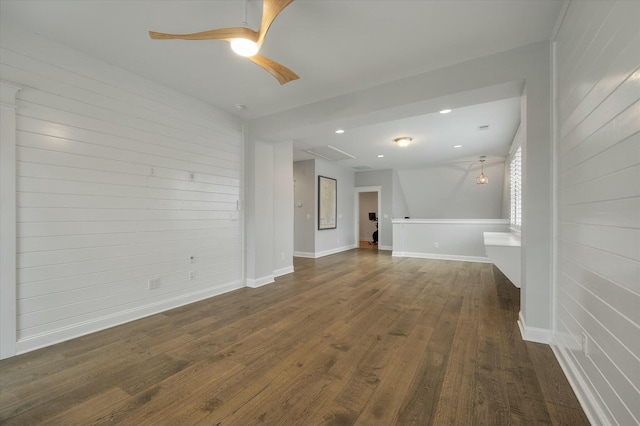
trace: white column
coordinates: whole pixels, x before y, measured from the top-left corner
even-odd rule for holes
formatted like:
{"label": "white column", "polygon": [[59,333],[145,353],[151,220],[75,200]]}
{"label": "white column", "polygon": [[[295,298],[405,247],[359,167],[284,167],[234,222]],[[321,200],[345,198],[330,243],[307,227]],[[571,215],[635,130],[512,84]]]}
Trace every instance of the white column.
{"label": "white column", "polygon": [[16,138],[16,94],[20,91],[19,87],[4,81],[0,81],[0,195],[0,338],[0,360],[16,355],[16,150],[15,146]]}

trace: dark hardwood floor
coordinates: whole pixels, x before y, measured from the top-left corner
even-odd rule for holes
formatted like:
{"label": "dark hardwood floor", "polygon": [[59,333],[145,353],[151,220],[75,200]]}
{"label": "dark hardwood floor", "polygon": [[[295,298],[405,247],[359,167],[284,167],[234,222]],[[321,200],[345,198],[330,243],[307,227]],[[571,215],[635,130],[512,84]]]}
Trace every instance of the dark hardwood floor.
{"label": "dark hardwood floor", "polygon": [[522,341],[516,322],[519,309],[519,291],[491,264],[392,258],[387,251],[354,250],[320,259],[295,259],[295,272],[259,289],[247,288],[0,362],[0,422],[8,424],[234,424],[351,424],[374,425],[409,424],[589,424],[549,347]]}

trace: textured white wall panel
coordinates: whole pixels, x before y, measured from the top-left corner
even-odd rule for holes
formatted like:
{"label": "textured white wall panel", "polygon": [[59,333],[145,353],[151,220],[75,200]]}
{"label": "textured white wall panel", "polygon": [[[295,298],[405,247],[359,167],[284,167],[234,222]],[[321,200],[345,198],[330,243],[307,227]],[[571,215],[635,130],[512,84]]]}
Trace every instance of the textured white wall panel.
{"label": "textured white wall panel", "polygon": [[[3,78],[24,87],[17,101],[16,138],[17,209],[17,334],[20,353],[237,288],[242,286],[242,221],[231,220],[240,200],[243,170],[243,145],[239,121],[224,112],[72,50],[18,30],[3,28],[0,52],[0,70]],[[149,278],[160,278],[160,289],[147,290]],[[189,279],[189,271],[195,271],[195,279]],[[192,254],[196,262],[188,262]]]}
{"label": "textured white wall panel", "polygon": [[[556,55],[557,116],[559,133],[556,150],[557,164],[558,247],[556,284],[557,288],[555,341],[560,359],[577,386],[577,392],[592,422],[606,424],[638,424],[640,420],[640,288],[640,28],[640,1],[572,1],[557,36]],[[583,352],[583,334],[588,340],[588,352]]]}

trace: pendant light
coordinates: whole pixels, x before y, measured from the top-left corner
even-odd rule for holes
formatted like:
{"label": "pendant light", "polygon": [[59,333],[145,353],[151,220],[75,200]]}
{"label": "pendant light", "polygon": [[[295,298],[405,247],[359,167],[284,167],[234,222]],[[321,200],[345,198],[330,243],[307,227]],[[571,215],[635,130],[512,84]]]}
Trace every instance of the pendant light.
{"label": "pendant light", "polygon": [[487,156],[481,156],[479,161],[480,161],[482,167],[481,174],[477,177],[476,182],[477,184],[481,185],[488,184],[488,178],[484,173],[484,164],[486,157]]}

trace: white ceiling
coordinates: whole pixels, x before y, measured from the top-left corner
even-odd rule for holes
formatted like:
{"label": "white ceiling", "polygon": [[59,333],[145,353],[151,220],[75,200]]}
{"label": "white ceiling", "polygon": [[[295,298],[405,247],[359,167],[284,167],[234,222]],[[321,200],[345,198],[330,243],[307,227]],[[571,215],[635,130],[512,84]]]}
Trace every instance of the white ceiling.
{"label": "white ceiling", "polygon": [[[349,167],[369,166],[373,169],[384,169],[388,168],[405,169],[436,165],[443,163],[477,161],[480,155],[486,155],[489,159],[504,158],[517,129],[520,119],[520,98],[512,98],[456,109],[447,114],[434,113],[374,124],[358,128],[346,129],[342,135],[331,132],[295,140],[294,160],[312,159],[316,157],[302,150],[329,145],[357,157],[354,159],[340,160],[340,164]],[[409,136],[414,138],[408,147],[401,148],[393,140],[402,136]],[[479,126],[489,125],[488,129],[479,130]],[[384,154],[383,158],[376,157]]]}
{"label": "white ceiling", "polygon": [[[550,38],[562,7],[562,0],[295,0],[273,23],[261,53],[298,73],[301,79],[282,86],[264,70],[231,52],[226,41],[151,40],[146,31],[184,33],[240,25],[243,18],[243,0],[209,1],[179,0],[1,0],[0,8],[1,25],[14,25],[71,47],[248,119],[264,116],[446,66]],[[420,155],[447,161],[485,153],[503,156],[520,114],[504,111],[517,104],[512,99],[479,107],[458,109],[447,116],[429,115],[387,123],[349,130],[340,139],[319,134],[293,141],[296,149],[331,142],[374,167],[416,167],[417,155],[412,156],[412,163],[403,163],[388,142],[401,131],[412,136]],[[248,25],[257,30],[260,18],[261,0],[248,0]],[[471,130],[484,122],[491,121],[493,136],[476,134]],[[371,155],[385,154],[386,163],[373,161]],[[455,153],[449,153],[457,140],[464,147]],[[236,103],[246,105],[246,111],[239,113],[233,108]]]}

